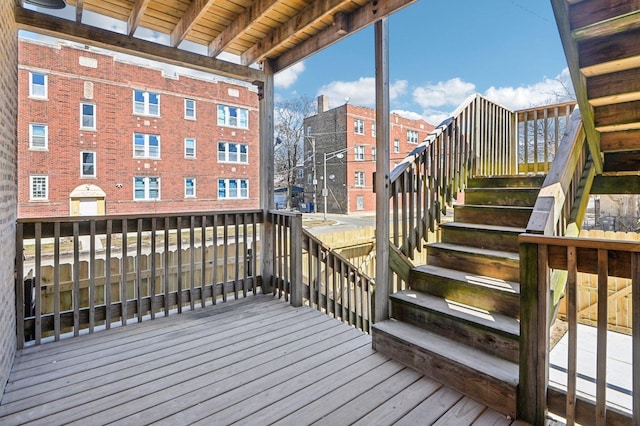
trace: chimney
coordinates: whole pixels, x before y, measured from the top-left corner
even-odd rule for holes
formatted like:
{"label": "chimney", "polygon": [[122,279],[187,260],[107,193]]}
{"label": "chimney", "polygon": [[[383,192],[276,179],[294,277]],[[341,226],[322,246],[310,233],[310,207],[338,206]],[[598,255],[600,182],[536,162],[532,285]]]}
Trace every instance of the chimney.
{"label": "chimney", "polygon": [[317,113],[319,114],[328,110],[329,108],[329,100],[328,96],[324,95],[319,95],[318,98]]}

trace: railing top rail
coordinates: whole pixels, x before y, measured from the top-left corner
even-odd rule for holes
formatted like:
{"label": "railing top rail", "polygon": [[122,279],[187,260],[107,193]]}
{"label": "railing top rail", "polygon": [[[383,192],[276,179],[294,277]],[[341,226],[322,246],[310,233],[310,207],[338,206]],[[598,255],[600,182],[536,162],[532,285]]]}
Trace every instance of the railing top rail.
{"label": "railing top rail", "polygon": [[197,211],[162,213],[139,213],[111,215],[89,216],[72,216],[48,217],[18,218],[15,222],[24,224],[45,222],[49,223],[62,222],[66,223],[81,222],[88,222],[92,220],[99,221],[113,220],[114,221],[130,219],[171,218],[193,216],[202,216],[238,214],[258,214],[262,213],[262,209],[248,209],[246,210],[229,210],[207,211]]}
{"label": "railing top rail", "polygon": [[297,211],[281,210],[272,209],[268,210],[269,215],[270,214],[281,215],[281,216],[294,217],[301,216],[302,214],[301,212]]}
{"label": "railing top rail", "polygon": [[563,109],[561,108],[572,107],[578,106],[577,105],[576,101],[567,101],[567,102],[545,105],[543,105],[517,110],[513,112],[517,113],[519,118],[523,113],[536,112],[540,114],[543,114],[545,110],[556,108]]}
{"label": "railing top rail", "polygon": [[618,251],[635,252],[640,252],[640,242],[627,240],[598,239],[578,237],[564,237],[523,233],[519,235],[519,243],[525,243],[554,246],[594,249],[602,249]]}

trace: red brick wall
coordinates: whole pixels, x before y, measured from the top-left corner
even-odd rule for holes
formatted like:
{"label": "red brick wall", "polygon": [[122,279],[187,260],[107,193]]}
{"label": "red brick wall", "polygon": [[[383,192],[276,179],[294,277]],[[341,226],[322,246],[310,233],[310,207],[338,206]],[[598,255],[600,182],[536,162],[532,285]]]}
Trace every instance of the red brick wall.
{"label": "red brick wall", "polygon": [[16,135],[17,105],[16,98],[18,89],[17,84],[17,56],[18,42],[13,10],[15,2],[5,1],[0,4],[0,162],[0,394],[3,393],[14,358],[16,347],[15,274],[15,255],[17,187],[16,182],[16,154],[17,150]]}
{"label": "red brick wall", "polygon": [[[182,76],[164,76],[160,70],[119,61],[110,55],[68,46],[52,46],[25,40],[19,42],[19,117],[18,128],[19,198],[18,213],[20,217],[47,216],[65,216],[70,214],[70,193],[77,187],[84,184],[98,185],[106,194],[106,213],[111,214],[215,210],[233,210],[259,207],[258,97],[255,90],[223,81],[209,81]],[[217,126],[217,107],[218,103],[249,109],[249,130]],[[133,132],[156,134],[160,136],[160,159],[140,159],[133,156]],[[133,89],[150,91],[160,94],[160,117],[133,115]],[[160,201],[133,201],[133,180],[134,176],[160,176]],[[249,180],[249,198],[242,200],[218,199],[217,178],[240,178]],[[249,164],[218,163],[217,145],[219,141],[248,144]],[[49,151],[29,150],[29,123],[48,124]],[[29,177],[33,174],[49,175],[49,201],[29,201]],[[48,77],[48,100],[29,99],[29,70],[46,73]],[[80,105],[82,101],[96,104],[97,131],[80,130]],[[80,151],[96,151],[97,178],[81,178],[80,173]],[[184,119],[184,98],[196,99],[196,120]],[[184,177],[196,178],[196,198],[184,198]],[[196,159],[184,157],[184,138],[196,138]],[[84,97],[84,82],[93,82],[93,98]],[[97,61],[95,68],[79,65],[81,57]],[[237,96],[231,96],[230,92],[237,92]]]}

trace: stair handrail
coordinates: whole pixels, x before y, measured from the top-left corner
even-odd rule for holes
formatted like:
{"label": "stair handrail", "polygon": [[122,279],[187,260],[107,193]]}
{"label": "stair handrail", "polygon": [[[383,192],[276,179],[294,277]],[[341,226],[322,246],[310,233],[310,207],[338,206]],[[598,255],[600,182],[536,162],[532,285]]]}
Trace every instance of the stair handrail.
{"label": "stair handrail", "polygon": [[[391,243],[398,249],[390,253],[401,253],[409,259],[413,259],[416,251],[422,251],[423,242],[428,242],[428,232],[435,232],[435,227],[458,192],[464,189],[468,178],[481,175],[500,175],[517,173],[517,143],[514,112],[478,94],[472,94],[458,107],[451,116],[438,125],[390,174],[390,195],[392,206],[392,222]],[[486,136],[493,133],[492,139]]]}

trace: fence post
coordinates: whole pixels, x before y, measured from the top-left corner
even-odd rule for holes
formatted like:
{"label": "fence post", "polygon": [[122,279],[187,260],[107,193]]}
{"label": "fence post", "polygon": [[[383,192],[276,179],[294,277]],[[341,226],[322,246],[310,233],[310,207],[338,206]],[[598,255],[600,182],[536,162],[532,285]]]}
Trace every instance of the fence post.
{"label": "fence post", "polygon": [[291,238],[290,245],[291,249],[290,258],[290,277],[291,305],[297,307],[302,306],[303,300],[302,264],[302,214],[298,212],[293,216],[291,218]]}
{"label": "fence post", "polygon": [[547,256],[547,247],[534,244],[520,244],[520,281],[521,285],[520,326],[520,346],[519,381],[517,399],[517,417],[534,425],[543,425],[545,420],[547,409],[548,358],[549,348],[549,331],[548,306],[549,278]]}

